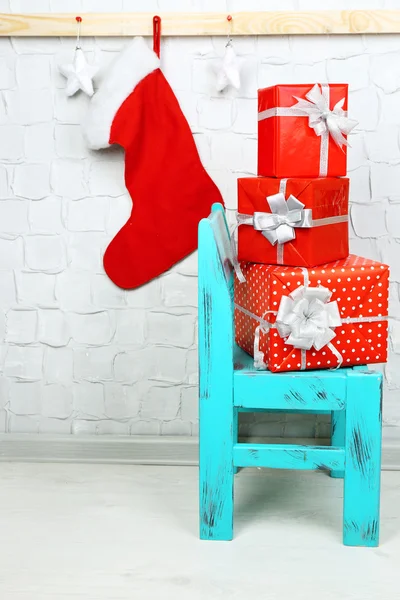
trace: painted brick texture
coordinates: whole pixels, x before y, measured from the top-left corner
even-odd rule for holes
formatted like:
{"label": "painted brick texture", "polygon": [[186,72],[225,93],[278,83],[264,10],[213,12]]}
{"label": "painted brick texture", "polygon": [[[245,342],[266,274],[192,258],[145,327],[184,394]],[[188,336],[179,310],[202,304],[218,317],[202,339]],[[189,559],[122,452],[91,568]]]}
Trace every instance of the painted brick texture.
{"label": "painted brick texture", "polygon": [[[87,150],[80,129],[89,101],[83,94],[65,98],[64,83],[56,65],[72,56],[75,40],[52,38],[0,39],[0,431],[51,433],[197,435],[197,365],[196,348],[197,302],[196,255],[191,256],[162,277],[137,291],[120,291],[104,275],[101,258],[108,243],[130,214],[130,200],[123,184],[123,153],[117,148],[98,153]],[[385,370],[386,382],[384,420],[387,431],[397,432],[400,425],[400,113],[400,36],[378,36],[289,36],[234,39],[235,49],[242,58],[242,88],[238,94],[217,94],[214,84],[214,68],[227,40],[220,38],[187,38],[163,40],[162,64],[192,128],[204,164],[222,192],[232,221],[236,202],[236,178],[256,173],[256,88],[276,83],[328,81],[349,81],[351,116],[360,120],[349,149],[349,175],[351,179],[351,250],[391,264],[390,360]],[[67,8],[62,0],[1,0],[2,12],[129,11],[232,11],[266,9],[264,0],[150,0],[70,0]],[[244,414],[240,431],[254,435],[326,436],[329,429],[328,419],[290,416],[264,416],[260,419]],[[83,48],[105,65],[119,52],[127,40],[115,38],[95,39],[83,39]],[[339,2],[326,1],[323,8],[391,8],[396,2],[357,0]],[[310,0],[275,0],[267,8],[313,10],[321,5]]]}

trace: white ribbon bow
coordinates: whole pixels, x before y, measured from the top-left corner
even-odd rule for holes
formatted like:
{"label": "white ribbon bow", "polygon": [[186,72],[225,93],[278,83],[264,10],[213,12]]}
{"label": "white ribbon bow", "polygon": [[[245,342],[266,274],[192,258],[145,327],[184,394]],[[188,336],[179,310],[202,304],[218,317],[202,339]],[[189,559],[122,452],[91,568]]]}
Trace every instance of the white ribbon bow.
{"label": "white ribbon bow", "polygon": [[332,137],[339,148],[350,145],[342,134],[346,135],[357,125],[357,121],[348,118],[346,113],[343,109],[345,98],[338,101],[332,110],[330,110],[328,98],[324,92],[324,87],[321,91],[320,85],[316,84],[306,95],[307,100],[295,97],[298,102],[292,108],[301,110],[308,116],[309,122],[309,126],[314,129],[317,136],[320,136],[327,131]]}
{"label": "white ribbon bow", "polygon": [[331,341],[336,335],[333,329],[341,325],[341,320],[337,301],[329,302],[332,294],[330,290],[322,286],[312,287],[301,286],[288,295],[282,297],[278,311],[275,325],[280,336],[285,339],[285,343],[299,349],[308,350],[314,347],[317,351],[327,345],[332,348]]}
{"label": "white ribbon bow", "polygon": [[272,213],[255,212],[253,216],[253,226],[255,230],[261,231],[263,236],[273,245],[277,244],[283,244],[296,238],[295,227],[312,227],[312,209],[304,209],[305,205],[291,194],[286,202],[284,193],[278,193],[267,197],[267,200]]}

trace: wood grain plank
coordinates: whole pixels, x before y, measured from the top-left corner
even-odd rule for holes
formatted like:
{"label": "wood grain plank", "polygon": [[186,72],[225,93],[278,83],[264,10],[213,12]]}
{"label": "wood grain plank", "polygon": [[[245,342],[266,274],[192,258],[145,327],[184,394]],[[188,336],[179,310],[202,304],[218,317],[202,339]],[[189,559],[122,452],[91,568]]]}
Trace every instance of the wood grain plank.
{"label": "wood grain plank", "polygon": [[377,546],[379,542],[380,508],[381,435],[382,415],[382,377],[381,373],[371,372],[367,374],[359,372],[348,372],[348,393],[346,407],[346,420],[345,443],[346,461],[344,479],[344,512],[343,541],[345,545],[354,546]]}
{"label": "wood grain plank", "polygon": [[297,410],[312,412],[324,410],[343,410],[345,406],[346,388],[346,376],[338,370],[334,372],[320,372],[319,377],[314,372],[307,377],[306,373],[292,374],[276,374],[264,372],[249,374],[241,372],[235,372],[234,379],[234,405],[241,408],[264,409],[278,409],[286,411]]}
{"label": "wood grain plank", "polygon": [[[241,12],[233,14],[231,35],[278,35],[333,34],[388,33],[400,33],[400,10],[350,10],[336,11],[323,10],[319,11],[289,11]],[[76,27],[75,14],[11,14],[1,13],[0,18],[0,36],[76,36]],[[81,36],[117,36],[152,35],[152,23],[153,13],[86,13],[81,15],[83,19]],[[229,28],[225,13],[160,13],[162,20],[162,31],[164,36],[178,36],[227,35]]]}
{"label": "wood grain plank", "polygon": [[228,236],[224,220],[223,207],[219,210],[215,209],[210,217],[201,221],[199,227],[199,371],[200,400],[199,405],[199,425],[200,531],[200,539],[231,540],[233,536],[233,440],[235,432],[233,397],[233,311],[229,280],[227,281],[216,242],[216,237],[222,233]]}
{"label": "wood grain plank", "polygon": [[[331,418],[331,443],[333,446],[344,447],[345,443],[346,411],[332,411]],[[334,478],[344,478],[344,470],[331,470],[330,476]]]}
{"label": "wood grain plank", "polygon": [[329,470],[334,469],[339,470],[344,468],[344,459],[345,455],[344,448],[320,446],[307,446],[288,444],[243,444],[235,444],[233,451],[234,465],[238,467],[260,467],[284,469],[309,470]]}

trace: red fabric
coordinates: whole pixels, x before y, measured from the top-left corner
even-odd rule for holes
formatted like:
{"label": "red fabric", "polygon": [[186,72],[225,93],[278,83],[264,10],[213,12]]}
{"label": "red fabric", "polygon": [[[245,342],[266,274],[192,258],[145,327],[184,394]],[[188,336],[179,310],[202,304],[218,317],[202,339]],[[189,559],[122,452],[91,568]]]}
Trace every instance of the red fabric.
{"label": "red fabric", "polygon": [[[348,236],[348,222],[301,229],[295,228],[295,239],[283,245],[283,264],[288,265],[311,267],[347,257],[349,253]],[[328,177],[311,179],[301,178],[289,178],[286,184],[286,199],[292,194],[308,209],[312,209],[312,218],[316,220],[329,217],[348,215],[349,179]],[[250,177],[238,179],[238,213],[253,215],[255,211],[271,213],[266,197],[277,194],[280,188],[280,180],[275,178]],[[238,230],[238,260],[268,264],[277,264],[277,245],[273,246],[261,233],[249,225],[241,225]]]}
{"label": "red fabric", "polygon": [[111,280],[120,287],[127,289],[136,288],[164,272],[195,250],[197,246],[197,227],[201,218],[207,217],[214,202],[222,202],[220,192],[202,166],[191,131],[172,90],[161,71],[157,69],[144,78],[120,107],[112,124],[109,143],[121,145],[125,150],[125,183],[133,202],[130,218],[109,245],[104,256],[104,267]]}
{"label": "red fabric", "polygon": [[[310,285],[315,287],[321,285],[329,289],[332,293],[331,301],[337,301],[343,324],[335,328],[335,336],[331,343],[342,356],[342,367],[374,363],[383,363],[387,361],[388,309],[388,287],[389,269],[386,265],[361,257],[351,255],[344,260],[334,262],[307,270]],[[242,284],[235,279],[235,306],[240,306],[254,315],[274,325],[282,296],[286,296],[304,284],[304,271],[299,267],[276,266],[242,262],[241,267],[247,282]],[[296,371],[301,370],[301,351],[286,344],[284,339],[280,337],[273,325],[268,334],[261,328],[259,349],[264,354],[264,361],[268,369],[273,372]],[[236,343],[244,350],[254,356],[254,345],[255,331],[260,322],[235,307],[235,329]],[[314,348],[306,351],[306,369],[335,368],[339,362],[329,347],[325,346],[317,352]],[[346,318],[364,318],[375,317],[378,321],[346,323]]]}
{"label": "red fabric", "polygon": [[[292,177],[319,177],[321,139],[308,124],[308,117],[302,116],[276,116],[258,121],[258,175],[281,178]],[[297,102],[295,96],[304,99],[307,93],[312,89],[313,85],[298,84],[294,85],[278,85],[258,90],[258,112],[277,107],[293,107]],[[328,166],[327,176],[345,176],[347,172],[347,148],[340,149],[330,135],[329,143]],[[330,84],[330,109],[332,110],[338,101],[345,97],[343,109],[347,110],[348,84]]]}

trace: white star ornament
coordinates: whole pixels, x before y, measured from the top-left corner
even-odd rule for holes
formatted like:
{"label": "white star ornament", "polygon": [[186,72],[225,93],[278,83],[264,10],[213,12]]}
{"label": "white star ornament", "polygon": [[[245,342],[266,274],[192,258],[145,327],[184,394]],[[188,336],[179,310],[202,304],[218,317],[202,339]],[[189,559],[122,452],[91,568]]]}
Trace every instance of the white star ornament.
{"label": "white star ornament", "polygon": [[67,78],[66,91],[66,96],[72,96],[79,90],[81,90],[89,96],[93,96],[94,92],[92,79],[98,71],[99,67],[96,65],[92,65],[87,62],[84,53],[81,48],[76,48],[72,63],[60,66],[59,69],[62,75],[63,75]]}
{"label": "white star ornament", "polygon": [[217,91],[221,92],[230,86],[237,90],[240,90],[240,60],[237,56],[231,42],[226,45],[225,54],[217,73],[217,81],[216,85]]}

